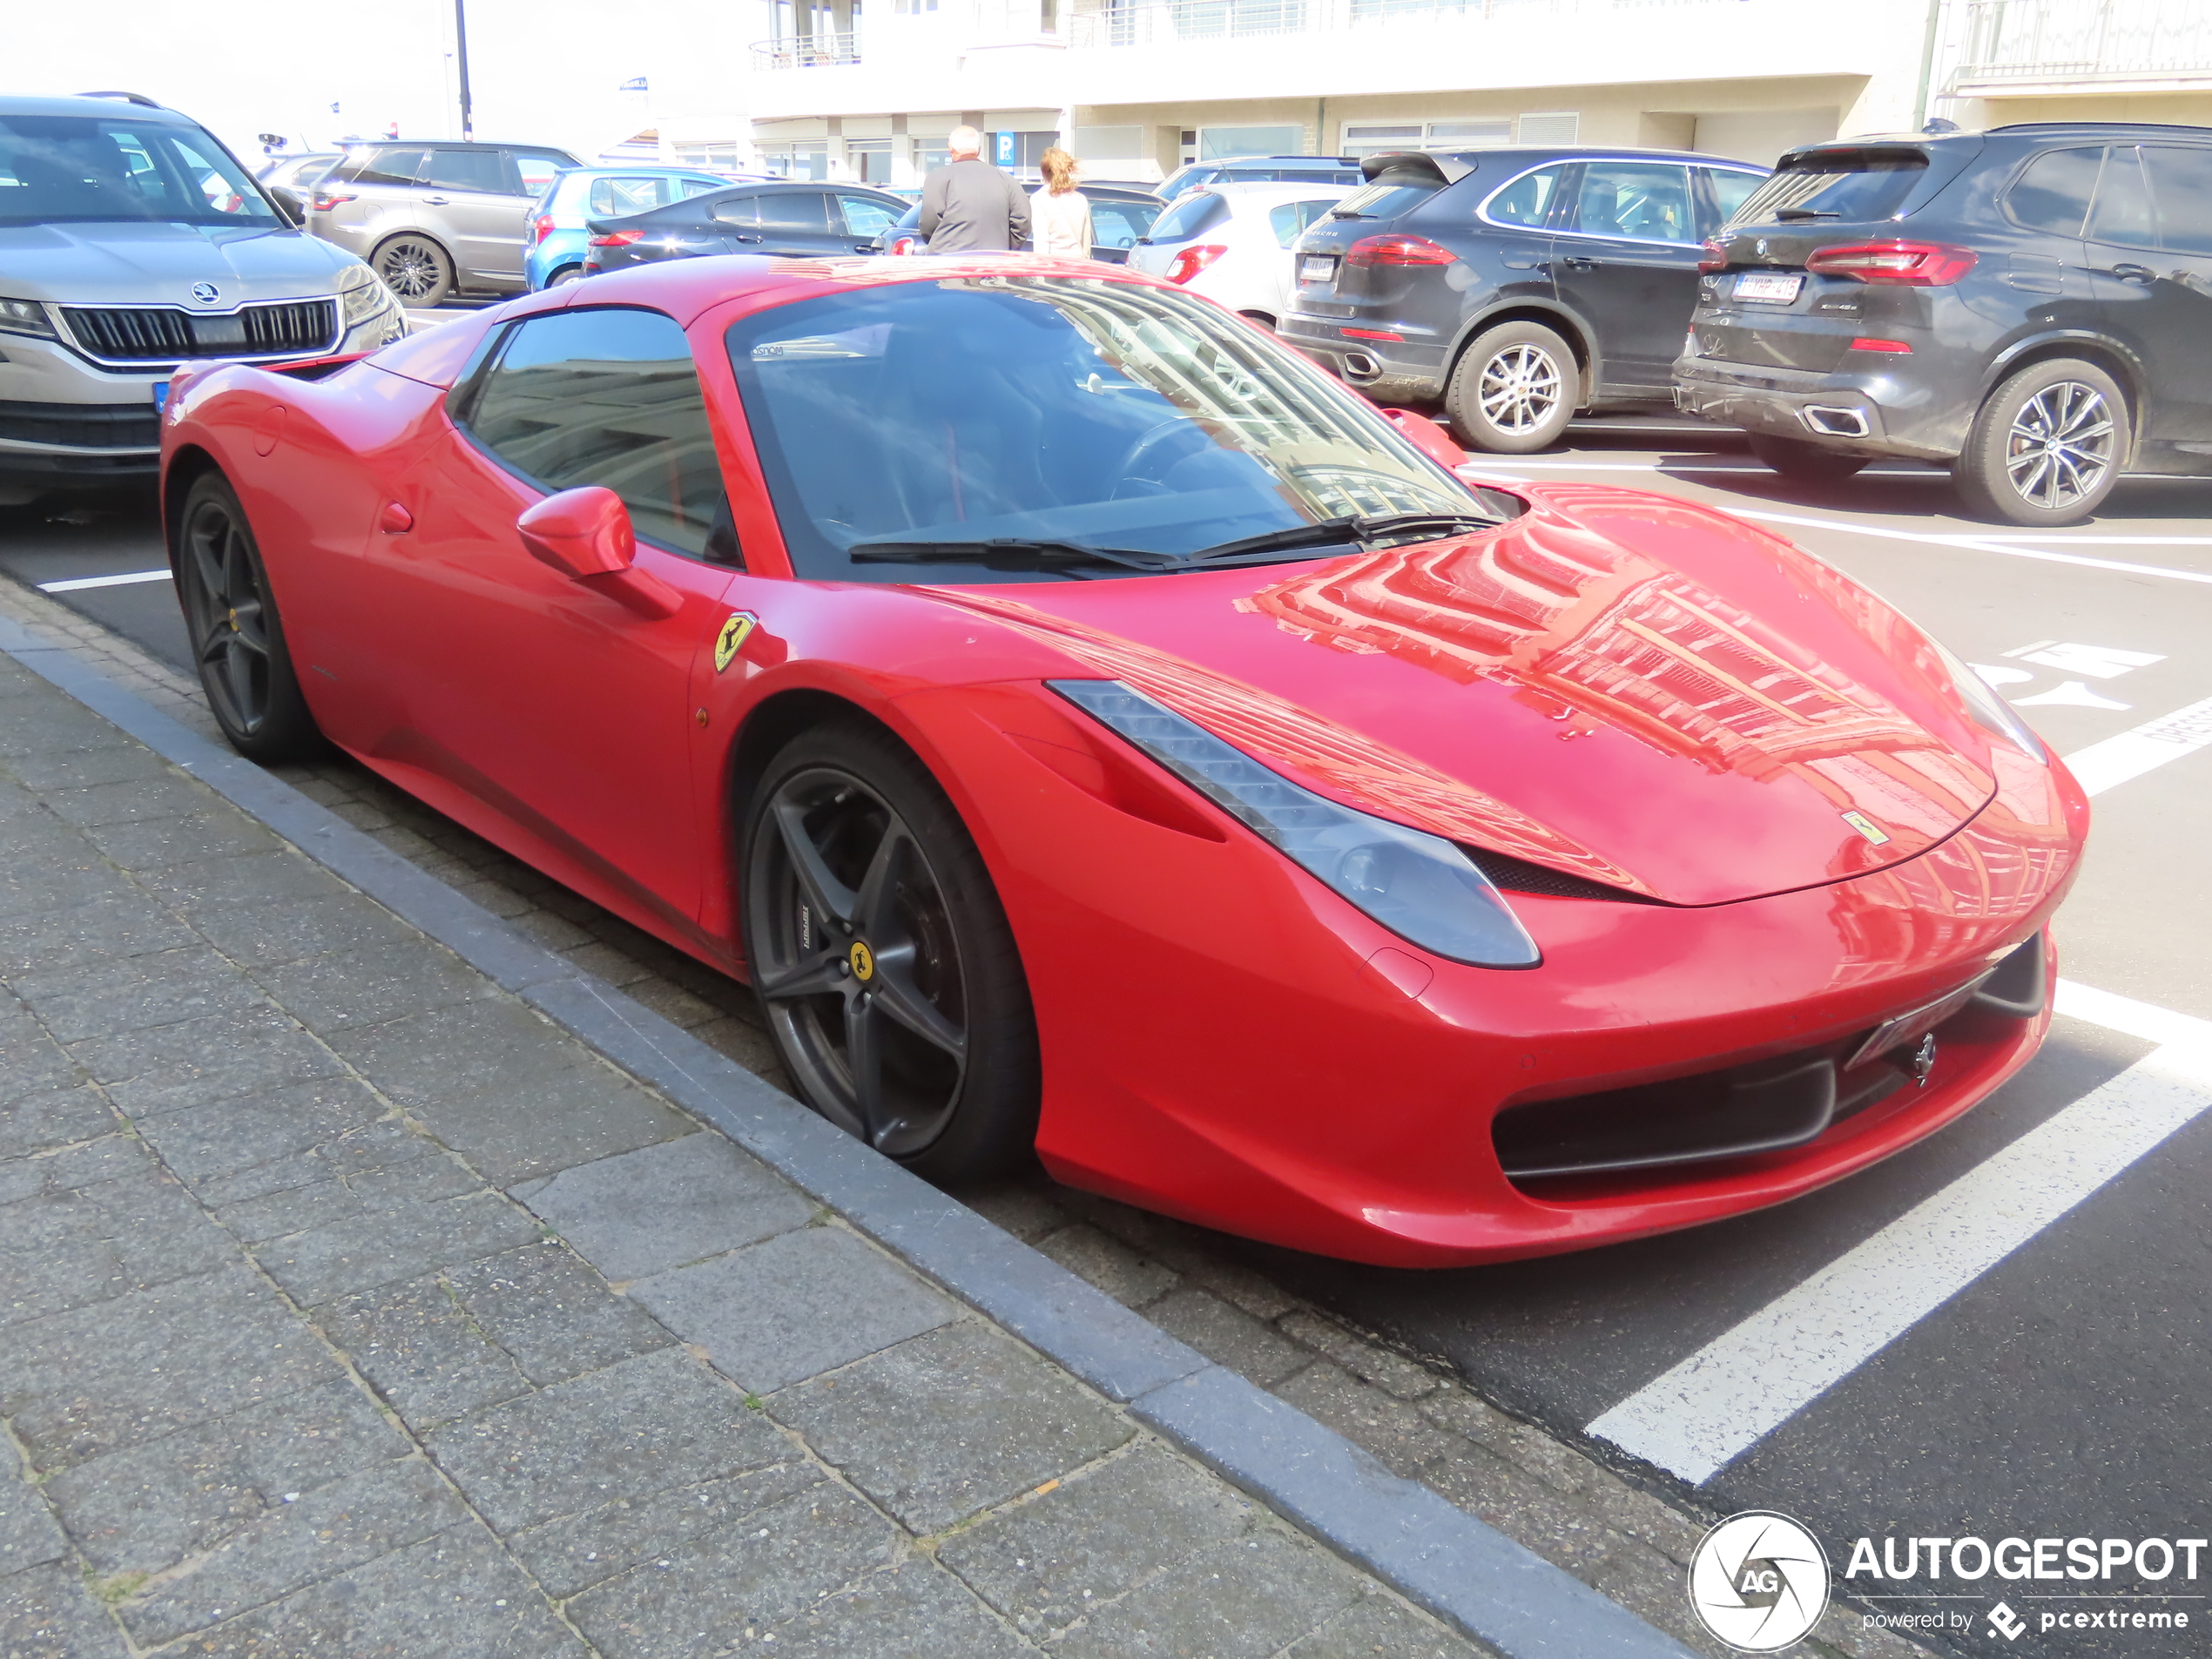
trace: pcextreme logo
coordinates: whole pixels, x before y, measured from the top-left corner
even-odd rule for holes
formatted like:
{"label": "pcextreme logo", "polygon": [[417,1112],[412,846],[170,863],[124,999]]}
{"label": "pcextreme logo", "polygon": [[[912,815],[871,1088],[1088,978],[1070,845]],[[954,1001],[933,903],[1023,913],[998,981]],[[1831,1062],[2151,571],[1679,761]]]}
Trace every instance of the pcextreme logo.
{"label": "pcextreme logo", "polygon": [[1718,1640],[1739,1652],[1777,1652],[1801,1640],[1817,1622],[1829,1600],[1830,1568],[1820,1543],[1806,1527],[1791,1517],[1775,1512],[1746,1511],[1723,1520],[1707,1533],[1694,1554],[1689,1570],[1689,1596],[1701,1623]]}

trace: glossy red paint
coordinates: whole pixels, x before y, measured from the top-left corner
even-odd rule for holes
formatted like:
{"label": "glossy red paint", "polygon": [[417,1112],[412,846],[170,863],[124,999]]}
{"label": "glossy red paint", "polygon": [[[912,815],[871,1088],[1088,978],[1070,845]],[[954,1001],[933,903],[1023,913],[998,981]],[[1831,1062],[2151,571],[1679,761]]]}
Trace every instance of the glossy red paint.
{"label": "glossy red paint", "polygon": [[[742,974],[732,857],[744,734],[801,695],[862,709],[911,745],[954,800],[997,883],[1030,981],[1045,1063],[1039,1152],[1060,1178],[1220,1229],[1371,1262],[1429,1266],[1508,1258],[1637,1237],[1777,1203],[1858,1170],[1955,1118],[2026,1062],[2048,1020],[1956,1015],[1932,1075],[1792,1150],[1638,1174],[1514,1183],[1501,1170],[1490,1124],[1503,1108],[1690,1075],[1841,1042],[1959,986],[2042,930],[2075,873],[2087,805],[2063,768],[2025,755],[1973,724],[1924,637],[1872,597],[1775,536],[1693,503],[1588,486],[1510,486],[1529,510],[1500,529],[1364,556],[1149,580],[965,588],[819,583],[794,580],[720,340],[735,317],[837,287],[1003,273],[1006,262],[713,260],[641,267],[531,296],[422,334],[313,383],[233,365],[179,378],[164,432],[169,489],[210,464],[229,476],[254,524],[310,702],[327,734],[373,768],[617,914],[720,968]],[[491,330],[510,317],[579,303],[645,305],[674,317],[691,338],[747,568],[718,567],[637,543],[627,562],[603,502],[543,497],[452,427],[444,400]],[[1538,969],[1498,973],[1434,958],[1378,924],[1042,685],[1051,678],[1123,678],[1308,786],[1352,806],[1656,901],[1507,895],[1545,955]],[[760,619],[723,669],[712,644],[733,611]],[[1026,268],[1157,287],[1155,278],[1037,260]],[[604,586],[632,575],[667,598],[658,615]],[[273,454],[255,452],[275,406],[288,411]],[[1440,461],[1450,442],[1393,419]]]}

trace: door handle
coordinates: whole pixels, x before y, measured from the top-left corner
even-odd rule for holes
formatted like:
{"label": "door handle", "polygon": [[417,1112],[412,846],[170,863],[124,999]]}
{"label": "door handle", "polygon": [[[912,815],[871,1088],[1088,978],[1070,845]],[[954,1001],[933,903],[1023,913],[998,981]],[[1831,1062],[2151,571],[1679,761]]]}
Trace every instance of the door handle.
{"label": "door handle", "polygon": [[732,236],[733,240],[743,243],[759,243],[762,239],[761,236],[738,233]]}
{"label": "door handle", "polygon": [[1596,261],[1593,259],[1581,256],[1565,256],[1559,261],[1568,269],[1579,272],[1587,272],[1596,269]]}
{"label": "door handle", "polygon": [[2157,280],[2156,273],[2146,266],[2132,263],[2123,263],[2113,266],[2111,273],[2119,280],[2135,284],[2149,284]]}
{"label": "door handle", "polygon": [[868,253],[873,251],[873,243],[869,241],[864,241],[853,244],[853,251],[860,253]]}
{"label": "door handle", "polygon": [[422,199],[426,205],[435,206],[442,206],[449,205],[449,199],[442,196],[428,196]]}

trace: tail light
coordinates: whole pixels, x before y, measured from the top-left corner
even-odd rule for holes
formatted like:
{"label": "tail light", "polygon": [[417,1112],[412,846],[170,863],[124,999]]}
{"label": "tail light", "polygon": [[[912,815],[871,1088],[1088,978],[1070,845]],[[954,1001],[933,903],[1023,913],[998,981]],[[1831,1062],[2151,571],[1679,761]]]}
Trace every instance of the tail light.
{"label": "tail light", "polygon": [[1724,271],[1731,262],[1726,245],[1718,239],[1709,239],[1703,244],[1703,253],[1697,267],[1701,273],[1712,273]]}
{"label": "tail light", "polygon": [[542,243],[551,233],[555,227],[553,218],[550,213],[542,213],[536,216],[532,221],[536,242]]}
{"label": "tail light", "polygon": [[588,239],[587,246],[593,247],[611,247],[626,246],[643,239],[646,233],[641,229],[629,229],[593,236]]}
{"label": "tail light", "polygon": [[917,245],[917,238],[904,235],[895,238],[886,249],[887,255],[903,256],[914,254]]}
{"label": "tail light", "polygon": [[1364,238],[1355,243],[1345,253],[1345,264],[1352,266],[1443,266],[1453,263],[1457,256],[1446,248],[1425,238],[1411,235],[1384,235]]}
{"label": "tail light", "polygon": [[1224,245],[1190,245],[1179,250],[1164,274],[1169,281],[1179,284],[1190,281],[1228,251]]}
{"label": "tail light", "polygon": [[310,199],[310,210],[315,212],[330,212],[343,205],[357,199],[356,194],[329,191],[316,191]]}
{"label": "tail light", "polygon": [[1871,284],[1905,286],[1950,286],[1974,269],[1979,256],[1973,250],[1951,245],[1898,239],[1889,241],[1838,246],[1817,249],[1806,260],[1806,270],[1820,274],[1849,277]]}

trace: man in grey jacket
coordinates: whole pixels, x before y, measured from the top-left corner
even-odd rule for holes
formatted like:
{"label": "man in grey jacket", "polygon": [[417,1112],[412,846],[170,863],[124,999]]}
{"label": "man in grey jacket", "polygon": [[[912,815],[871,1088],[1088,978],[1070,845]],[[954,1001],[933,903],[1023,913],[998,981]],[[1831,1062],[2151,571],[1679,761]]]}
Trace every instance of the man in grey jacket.
{"label": "man in grey jacket", "polygon": [[954,129],[948,140],[948,164],[928,173],[924,184],[918,228],[933,253],[1008,250],[1030,233],[1029,198],[1017,182],[999,168],[981,159],[981,135],[974,126],[963,125]]}

